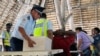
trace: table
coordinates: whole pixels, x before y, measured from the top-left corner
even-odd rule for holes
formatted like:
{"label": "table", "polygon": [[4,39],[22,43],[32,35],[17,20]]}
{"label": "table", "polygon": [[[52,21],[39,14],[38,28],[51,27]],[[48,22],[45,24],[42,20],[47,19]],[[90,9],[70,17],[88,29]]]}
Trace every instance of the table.
{"label": "table", "polygon": [[29,56],[53,56],[55,54],[63,52],[63,50],[61,49],[58,49],[54,50],[44,50],[32,51],[23,51],[17,52],[19,51],[13,52],[0,52],[0,55],[16,55]]}

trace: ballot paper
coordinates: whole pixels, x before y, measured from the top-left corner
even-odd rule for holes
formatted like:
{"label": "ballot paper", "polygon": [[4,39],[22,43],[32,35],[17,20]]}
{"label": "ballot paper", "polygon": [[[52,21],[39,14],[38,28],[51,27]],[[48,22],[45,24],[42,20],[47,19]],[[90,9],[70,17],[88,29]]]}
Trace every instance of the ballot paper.
{"label": "ballot paper", "polygon": [[28,51],[41,50],[51,50],[52,40],[50,38],[46,37],[31,37],[32,40],[36,42],[36,46],[35,44],[34,47],[28,47],[28,44],[26,40],[24,40],[23,51]]}

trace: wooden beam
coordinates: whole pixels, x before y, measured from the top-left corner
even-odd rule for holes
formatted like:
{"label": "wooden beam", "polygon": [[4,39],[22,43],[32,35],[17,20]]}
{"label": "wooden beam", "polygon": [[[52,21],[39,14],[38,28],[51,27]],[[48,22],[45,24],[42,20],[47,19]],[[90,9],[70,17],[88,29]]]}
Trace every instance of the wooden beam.
{"label": "wooden beam", "polygon": [[59,0],[54,0],[55,7],[56,11],[57,20],[60,27],[62,29],[61,16],[61,12],[60,7],[59,3],[60,5]]}
{"label": "wooden beam", "polygon": [[44,7],[45,5],[46,0],[42,0],[41,3],[41,7]]}
{"label": "wooden beam", "polygon": [[65,21],[65,0],[61,0],[61,21],[62,29],[66,30],[65,29],[65,23],[64,25]]}
{"label": "wooden beam", "polygon": [[69,18],[69,25],[71,30],[74,30],[75,28],[74,23],[73,19],[74,21],[72,14],[72,8],[70,3],[71,1],[70,0],[66,0],[68,9],[69,14],[67,18],[66,19],[66,23]]}
{"label": "wooden beam", "polygon": [[65,17],[65,22],[66,24],[67,20],[69,20],[71,16],[72,18],[72,13],[70,13],[70,15],[69,13],[67,17]]}
{"label": "wooden beam", "polygon": [[64,19],[65,19],[65,0],[61,0],[61,18]]}

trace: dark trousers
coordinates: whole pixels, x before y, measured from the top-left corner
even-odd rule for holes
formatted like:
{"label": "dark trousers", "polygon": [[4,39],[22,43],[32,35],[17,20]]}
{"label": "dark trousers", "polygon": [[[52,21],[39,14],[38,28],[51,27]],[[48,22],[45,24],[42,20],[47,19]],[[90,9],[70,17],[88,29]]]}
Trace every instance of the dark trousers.
{"label": "dark trousers", "polygon": [[87,49],[83,50],[83,54],[82,52],[83,55],[81,56],[91,56],[91,51],[89,47]]}
{"label": "dark trousers", "polygon": [[14,37],[12,37],[10,41],[11,43],[11,47],[12,51],[23,51],[23,40],[18,39]]}
{"label": "dark trousers", "polygon": [[4,49],[4,51],[11,51],[11,47],[10,46],[6,46],[5,44]]}

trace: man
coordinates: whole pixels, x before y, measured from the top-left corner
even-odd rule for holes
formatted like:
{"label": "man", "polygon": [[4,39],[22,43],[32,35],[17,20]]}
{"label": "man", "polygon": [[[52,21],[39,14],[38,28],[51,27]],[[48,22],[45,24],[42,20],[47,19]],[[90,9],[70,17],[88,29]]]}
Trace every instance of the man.
{"label": "man", "polygon": [[77,36],[77,49],[83,52],[82,55],[85,56],[91,56],[90,53],[90,48],[89,48],[91,44],[91,42],[88,35],[84,32],[83,31],[81,27],[78,27],[74,30],[76,30]]}
{"label": "man", "polygon": [[53,29],[51,21],[47,20],[47,17],[45,13],[42,13],[41,18],[36,20],[36,24],[34,29],[33,34],[35,37],[42,37],[40,36],[49,37],[51,40],[53,37],[53,30],[51,29]]}
{"label": "man", "polygon": [[31,35],[34,29],[35,24],[35,20],[39,18],[40,18],[40,16],[42,12],[44,9],[44,8],[37,5],[34,5],[32,9],[31,10],[30,14],[25,15],[20,18],[19,21],[18,20],[15,26],[13,33],[12,31],[11,45],[13,51],[22,51],[23,47],[23,39],[27,40],[28,44],[29,47],[33,47],[35,45],[33,44],[37,44],[32,40],[30,39],[30,35]]}
{"label": "man", "polygon": [[10,31],[12,24],[11,23],[7,23],[6,25],[6,29],[2,34],[3,41],[4,51],[11,51],[10,42]]}
{"label": "man", "polygon": [[97,27],[96,27],[92,29],[94,41],[93,46],[94,44],[95,50],[95,54],[96,56],[100,56],[100,29]]}

